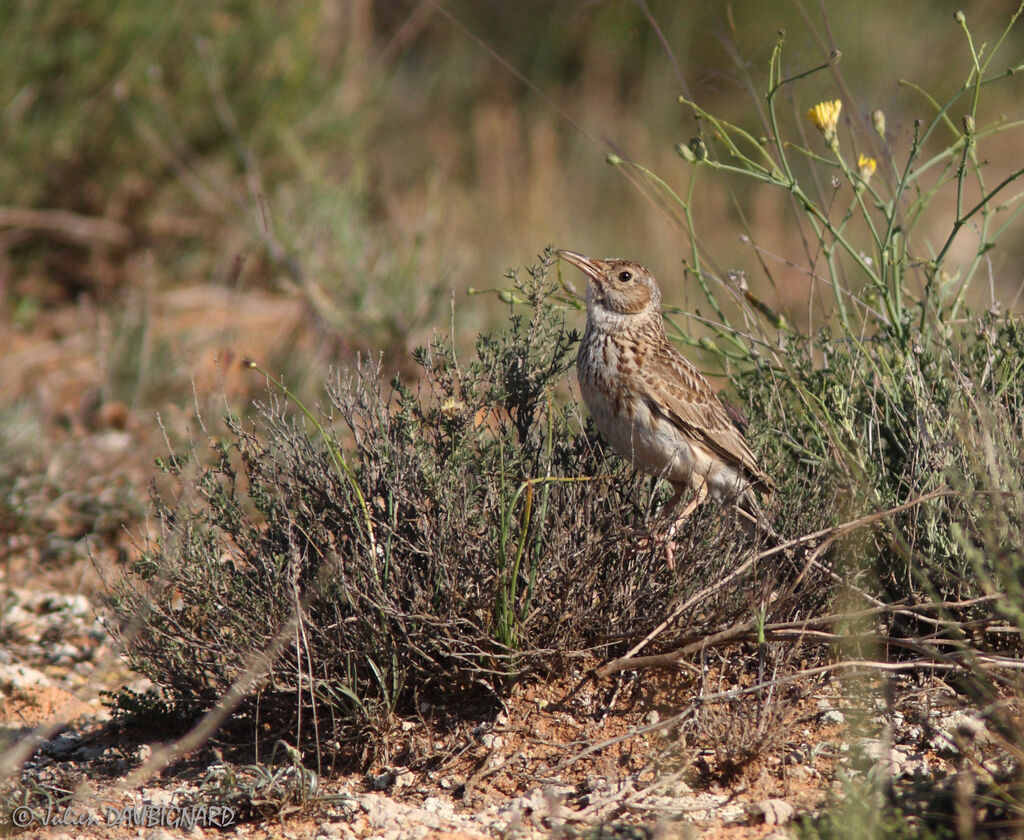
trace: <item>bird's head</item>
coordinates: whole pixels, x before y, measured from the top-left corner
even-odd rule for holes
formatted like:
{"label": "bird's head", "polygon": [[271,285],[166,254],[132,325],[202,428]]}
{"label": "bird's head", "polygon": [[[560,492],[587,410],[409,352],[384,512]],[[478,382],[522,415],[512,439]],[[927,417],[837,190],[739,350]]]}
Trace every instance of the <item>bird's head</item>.
{"label": "bird's head", "polygon": [[650,311],[659,312],[661,297],[658,285],[650,271],[635,262],[616,258],[597,259],[567,250],[558,250],[557,255],[579,268],[587,277],[587,299],[588,313],[595,310],[622,315],[636,315]]}

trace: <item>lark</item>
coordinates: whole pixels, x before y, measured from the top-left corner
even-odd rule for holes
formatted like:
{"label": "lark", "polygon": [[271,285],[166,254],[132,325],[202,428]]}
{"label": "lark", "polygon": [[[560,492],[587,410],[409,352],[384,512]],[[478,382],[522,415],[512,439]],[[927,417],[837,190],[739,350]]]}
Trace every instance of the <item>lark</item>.
{"label": "lark", "polygon": [[581,395],[600,432],[618,453],[631,461],[635,467],[669,481],[675,491],[665,510],[673,512],[687,488],[695,490],[694,496],[673,521],[665,536],[666,558],[672,569],[672,539],[679,525],[708,498],[738,506],[755,525],[763,520],[756,493],[772,491],[774,481],[762,470],[740,430],[701,373],[667,339],[660,309],[661,291],[650,271],[635,262],[616,258],[598,259],[562,249],[558,255],[583,271],[587,279],[587,323],[576,361]]}

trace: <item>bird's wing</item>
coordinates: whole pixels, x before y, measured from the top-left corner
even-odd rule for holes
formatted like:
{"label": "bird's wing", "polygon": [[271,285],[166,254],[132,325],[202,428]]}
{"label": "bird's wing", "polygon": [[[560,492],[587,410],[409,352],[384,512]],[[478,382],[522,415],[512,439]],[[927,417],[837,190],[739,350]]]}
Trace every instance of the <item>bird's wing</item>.
{"label": "bird's wing", "polygon": [[761,470],[742,433],[731,420],[705,378],[666,339],[650,356],[639,372],[644,397],[652,410],[666,416],[682,428],[685,433],[727,462],[740,468],[752,480],[770,491],[773,486],[773,480]]}

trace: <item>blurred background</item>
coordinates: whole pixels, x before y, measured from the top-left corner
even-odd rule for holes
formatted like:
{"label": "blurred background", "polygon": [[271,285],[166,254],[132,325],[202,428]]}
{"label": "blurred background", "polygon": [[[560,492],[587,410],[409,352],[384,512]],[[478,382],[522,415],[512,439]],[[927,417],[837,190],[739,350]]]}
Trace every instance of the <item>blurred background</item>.
{"label": "blurred background", "polygon": [[[56,533],[60,552],[95,533],[118,534],[125,506],[135,505],[162,435],[188,434],[201,410],[224,413],[224,393],[236,409],[265,383],[237,363],[248,355],[299,388],[319,385],[329,365],[380,352],[389,368],[412,376],[409,350],[451,327],[470,346],[477,332],[500,323],[508,308],[493,296],[464,293],[501,285],[507,267],[531,265],[548,243],[602,255],[629,256],[656,269],[668,303],[687,308],[700,303],[682,281],[691,242],[660,190],[604,160],[609,151],[642,164],[684,195],[694,170],[673,151],[700,130],[680,94],[760,137],[770,54],[784,29],[783,74],[796,76],[842,51],[840,63],[785,88],[780,104],[782,133],[825,156],[827,149],[803,115],[818,100],[844,98],[843,144],[885,159],[869,115],[883,109],[893,161],[905,162],[916,117],[931,118],[937,109],[909,80],[943,104],[969,78],[970,55],[950,2],[765,2],[417,0],[297,0],[287,3],[138,0],[59,0],[2,4],[0,20],[0,534]],[[696,229],[714,272],[744,271],[752,287],[800,324],[810,291],[802,242],[787,195],[779,190],[701,172],[694,202]],[[1016,7],[1002,0],[976,0],[965,9],[977,47],[998,38]],[[1004,236],[987,269],[1010,300],[1021,281],[1022,237]],[[1022,85],[1015,77],[985,93],[982,124],[1021,117]],[[1019,132],[1007,131],[986,142],[991,186],[1020,164]],[[1024,56],[1020,27],[1011,31],[995,65],[1006,68]],[[949,213],[936,223],[936,250],[949,232]],[[960,111],[950,114],[954,130],[934,143],[947,146],[960,124]]]}

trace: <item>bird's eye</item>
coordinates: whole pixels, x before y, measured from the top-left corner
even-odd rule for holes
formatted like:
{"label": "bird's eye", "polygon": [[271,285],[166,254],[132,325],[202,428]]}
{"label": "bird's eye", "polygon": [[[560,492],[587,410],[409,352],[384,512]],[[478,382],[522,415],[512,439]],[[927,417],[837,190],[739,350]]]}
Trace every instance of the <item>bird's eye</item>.
{"label": "bird's eye", "polygon": [[631,272],[627,270],[622,270],[618,275],[618,280],[622,282],[628,282],[632,280],[633,276]]}

